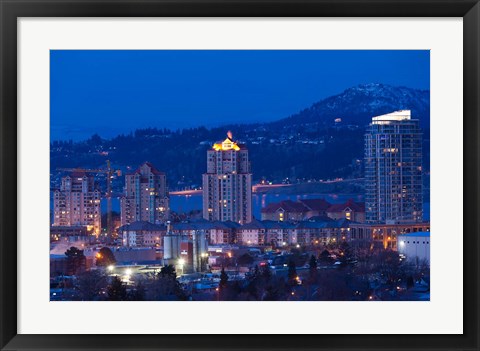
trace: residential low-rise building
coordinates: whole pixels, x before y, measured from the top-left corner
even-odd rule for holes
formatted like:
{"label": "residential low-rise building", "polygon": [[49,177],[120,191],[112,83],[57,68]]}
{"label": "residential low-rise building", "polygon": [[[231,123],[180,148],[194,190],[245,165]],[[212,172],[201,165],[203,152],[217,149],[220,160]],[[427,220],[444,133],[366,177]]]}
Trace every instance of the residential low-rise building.
{"label": "residential low-rise building", "polygon": [[91,239],[96,237],[93,228],[89,228],[86,226],[50,226],[50,242],[61,242],[72,243],[81,241],[88,243]]}
{"label": "residential low-rise building", "polygon": [[123,226],[118,229],[119,236],[121,236],[122,240],[123,246],[132,247],[145,247],[162,246],[163,242],[163,238],[166,234],[167,228],[163,225],[159,225],[144,221],[138,221]]}
{"label": "residential low-rise building", "polygon": [[245,245],[270,245],[274,247],[278,246],[293,245],[297,244],[302,245],[328,244],[343,240],[346,241],[350,239],[349,230],[349,226],[350,222],[344,219],[337,220],[327,219],[321,217],[320,221],[281,222],[255,220],[237,229],[237,243]]}
{"label": "residential low-rise building", "polygon": [[298,201],[308,208],[308,210],[306,218],[308,219],[315,216],[323,216],[327,215],[327,211],[330,206],[332,206],[331,203],[322,198],[318,198],[314,199],[302,199]]}
{"label": "residential low-rise building", "polygon": [[290,200],[287,200],[276,203],[272,203],[261,209],[261,219],[275,221],[302,221],[307,220],[313,217],[327,217],[337,220],[343,218],[352,221],[361,223],[365,223],[365,203],[355,202],[352,198],[341,204],[332,204],[321,198],[316,199],[303,199],[295,202]]}
{"label": "residential low-rise building", "polygon": [[345,203],[339,204],[334,204],[329,207],[326,211],[327,216],[333,219],[342,219],[342,218],[356,222],[361,223],[365,223],[365,204],[363,203],[353,201],[353,199],[348,199]]}
{"label": "residential low-rise building", "polygon": [[261,220],[280,221],[300,221],[305,219],[309,210],[305,205],[299,202],[295,202],[290,200],[286,200],[278,203],[272,203],[261,209]]}
{"label": "residential low-rise building", "polygon": [[237,242],[246,245],[265,245],[265,234],[266,230],[265,226],[262,221],[259,221],[255,219],[248,223],[243,225],[237,229],[236,234],[236,238]]}

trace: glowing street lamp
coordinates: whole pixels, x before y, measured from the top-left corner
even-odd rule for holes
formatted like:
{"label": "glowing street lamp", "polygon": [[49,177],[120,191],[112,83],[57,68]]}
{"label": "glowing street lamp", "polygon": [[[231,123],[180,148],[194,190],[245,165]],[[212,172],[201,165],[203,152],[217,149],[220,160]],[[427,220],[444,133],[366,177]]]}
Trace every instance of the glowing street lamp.
{"label": "glowing street lamp", "polygon": [[113,272],[114,270],[114,266],[112,265],[110,265],[107,267],[108,271]]}

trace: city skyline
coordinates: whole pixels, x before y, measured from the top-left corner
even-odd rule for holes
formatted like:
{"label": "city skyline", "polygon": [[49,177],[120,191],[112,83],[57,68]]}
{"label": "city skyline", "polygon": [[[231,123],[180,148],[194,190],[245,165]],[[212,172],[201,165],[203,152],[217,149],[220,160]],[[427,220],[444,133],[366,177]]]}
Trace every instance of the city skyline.
{"label": "city skyline", "polygon": [[[211,51],[53,52],[52,57],[52,138],[62,128],[65,139],[79,125],[78,136],[88,130],[95,134],[82,142],[52,140],[50,158],[51,227],[50,232],[50,301],[426,301],[430,300],[429,143],[430,111],[429,91],[398,86],[402,78],[411,85],[428,85],[428,51]],[[69,54],[77,58],[75,74],[59,75]],[[338,94],[310,101],[314,95],[326,94],[348,82],[349,88]],[[61,106],[77,113],[64,119],[63,127],[58,123]],[[354,84],[359,79],[381,76],[382,83]],[[232,125],[213,128],[184,128],[217,122]],[[285,119],[277,116],[295,107],[295,114]],[[190,202],[194,207],[181,209],[180,198]],[[141,129],[146,124],[160,120],[165,124]],[[113,199],[120,200],[120,213],[113,209]],[[116,135],[133,126],[136,132]],[[108,209],[102,213],[102,200]],[[167,126],[171,121],[177,129]]]}

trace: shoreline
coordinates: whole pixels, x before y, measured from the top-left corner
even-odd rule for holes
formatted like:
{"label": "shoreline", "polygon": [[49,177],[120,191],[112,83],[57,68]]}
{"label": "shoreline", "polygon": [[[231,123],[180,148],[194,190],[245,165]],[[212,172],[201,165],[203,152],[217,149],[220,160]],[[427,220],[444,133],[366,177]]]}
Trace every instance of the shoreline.
{"label": "shoreline", "polygon": [[[343,180],[333,181],[302,183],[291,184],[253,185],[252,188],[252,193],[257,194],[333,194],[356,195],[363,192],[364,183],[364,179],[359,179]],[[177,196],[189,196],[202,194],[202,190],[185,190],[181,191],[174,191],[170,192],[170,195]]]}

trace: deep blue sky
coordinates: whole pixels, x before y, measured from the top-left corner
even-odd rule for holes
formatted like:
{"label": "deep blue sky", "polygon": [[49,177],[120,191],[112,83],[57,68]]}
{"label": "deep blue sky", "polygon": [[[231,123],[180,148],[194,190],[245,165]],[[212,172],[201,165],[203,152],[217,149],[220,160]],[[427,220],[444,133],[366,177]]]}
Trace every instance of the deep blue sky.
{"label": "deep blue sky", "polygon": [[119,51],[53,50],[51,56],[51,139],[86,139],[96,132],[103,137],[110,137],[139,128],[149,127],[168,128],[172,129],[204,125],[208,127],[241,122],[270,121],[286,117],[301,110],[326,97],[339,93],[352,86],[365,83],[381,83],[429,90],[430,80],[429,51]]}

